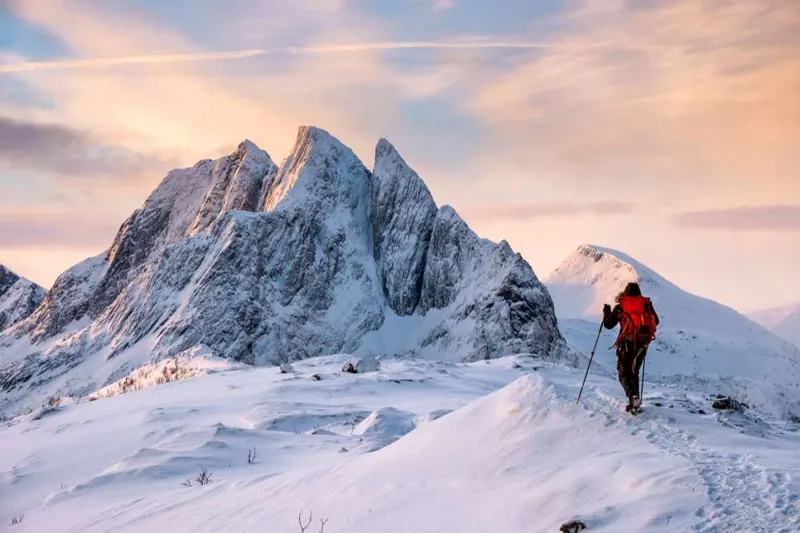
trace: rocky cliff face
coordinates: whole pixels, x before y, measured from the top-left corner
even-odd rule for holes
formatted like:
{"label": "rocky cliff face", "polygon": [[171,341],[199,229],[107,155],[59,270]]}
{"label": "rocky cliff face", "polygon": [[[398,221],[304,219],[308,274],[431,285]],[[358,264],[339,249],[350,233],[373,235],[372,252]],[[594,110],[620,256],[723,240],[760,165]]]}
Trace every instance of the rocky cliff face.
{"label": "rocky cliff face", "polygon": [[12,397],[34,386],[67,393],[79,382],[83,390],[95,389],[148,360],[169,356],[201,343],[218,355],[253,364],[273,364],[325,354],[371,352],[380,355],[408,355],[455,360],[474,359],[524,352],[560,359],[570,355],[557,327],[552,300],[527,263],[504,242],[498,244],[478,238],[451,207],[438,208],[424,183],[386,139],[377,143],[374,171],[369,171],[351,150],[322,129],[303,127],[291,154],[278,169],[267,154],[246,140],[231,156],[171,172],[143,205],[123,225],[108,251],[65,272],[35,314],[0,335],[0,387]]}
{"label": "rocky cliff face", "polygon": [[45,289],[30,281],[19,276],[0,264],[0,331],[10,327],[29,316],[41,303],[46,293]]}
{"label": "rocky cliff face", "polygon": [[387,140],[381,139],[377,145],[373,181],[372,206],[374,253],[383,284],[383,291],[391,309],[399,315],[410,315],[417,309],[422,292],[423,276],[434,224],[438,209],[427,187],[415,172],[411,169]]}

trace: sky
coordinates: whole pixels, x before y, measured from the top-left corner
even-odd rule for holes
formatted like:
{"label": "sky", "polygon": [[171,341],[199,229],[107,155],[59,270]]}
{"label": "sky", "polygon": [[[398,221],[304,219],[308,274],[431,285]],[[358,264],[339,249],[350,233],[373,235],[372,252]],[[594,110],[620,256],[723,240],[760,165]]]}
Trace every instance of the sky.
{"label": "sky", "polygon": [[0,262],[47,287],[70,265],[106,250],[120,225],[170,170],[229,153],[246,137],[280,161],[289,154],[299,125],[315,125],[331,132],[371,167],[378,138],[388,138],[429,186],[438,204],[451,204],[482,237],[507,240],[544,278],[581,243],[621,249],[688,291],[720,301],[743,312],[800,302],[800,7],[795,0],[380,0],[0,0]]}

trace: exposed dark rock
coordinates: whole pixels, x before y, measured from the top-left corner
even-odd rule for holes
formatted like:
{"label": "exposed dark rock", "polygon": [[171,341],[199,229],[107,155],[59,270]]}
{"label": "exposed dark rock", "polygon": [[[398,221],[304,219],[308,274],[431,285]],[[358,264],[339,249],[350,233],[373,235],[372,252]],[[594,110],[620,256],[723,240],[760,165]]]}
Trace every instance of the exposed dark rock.
{"label": "exposed dark rock", "polygon": [[562,525],[559,529],[560,533],[578,533],[587,529],[589,529],[584,522],[580,521],[572,521]]}
{"label": "exposed dark rock", "polygon": [[738,412],[743,413],[749,406],[730,397],[718,396],[718,398],[713,402],[712,407],[717,410],[730,411],[734,411]]}

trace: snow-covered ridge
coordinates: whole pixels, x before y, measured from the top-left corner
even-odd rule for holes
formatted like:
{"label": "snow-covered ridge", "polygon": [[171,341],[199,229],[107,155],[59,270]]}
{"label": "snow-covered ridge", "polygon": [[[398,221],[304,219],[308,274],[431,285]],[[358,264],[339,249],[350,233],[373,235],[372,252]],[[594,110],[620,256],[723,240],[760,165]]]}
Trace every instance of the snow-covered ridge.
{"label": "snow-covered ridge", "polygon": [[0,331],[12,326],[29,316],[42,302],[47,291],[35,283],[16,274],[0,264]]}
{"label": "snow-covered ridge", "polygon": [[[661,321],[658,333],[647,359],[646,371],[651,379],[704,381],[710,390],[745,397],[752,403],[772,412],[787,415],[800,413],[800,350],[729,307],[685,291],[630,256],[611,249],[584,245],[571,254],[545,281],[552,296],[562,332],[571,340],[578,338],[577,344],[589,352],[596,334],[604,303],[614,304],[616,297],[629,282],[638,282],[645,296],[650,296]],[[614,370],[613,352],[600,354],[599,361]]]}
{"label": "snow-covered ridge", "polygon": [[301,127],[293,151],[278,168],[267,153],[245,140],[232,155],[170,172],[148,199],[123,223],[109,250],[64,272],[38,311],[0,336],[0,386],[9,404],[29,403],[28,391],[35,388],[37,397],[96,390],[119,380],[144,364],[167,358],[198,345],[208,346],[215,356],[256,365],[269,365],[335,353],[415,356],[435,359],[470,360],[520,353],[575,360],[558,329],[551,297],[525,260],[505,242],[495,243],[478,237],[449,205],[438,208],[424,183],[386,139],[379,140],[371,172],[349,148],[323,129]]}

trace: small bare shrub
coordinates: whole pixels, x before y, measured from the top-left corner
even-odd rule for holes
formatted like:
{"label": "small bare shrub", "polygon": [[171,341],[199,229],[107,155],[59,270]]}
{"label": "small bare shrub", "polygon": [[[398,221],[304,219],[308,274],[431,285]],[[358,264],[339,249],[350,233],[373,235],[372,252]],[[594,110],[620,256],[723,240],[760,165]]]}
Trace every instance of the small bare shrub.
{"label": "small bare shrub", "polygon": [[131,376],[127,376],[121,381],[119,386],[122,394],[130,392],[137,390],[138,385],[136,380]]}
{"label": "small bare shrub", "polygon": [[195,479],[198,484],[202,486],[207,485],[212,483],[211,477],[213,474],[208,472],[205,467],[201,467],[201,471]]}
{"label": "small bare shrub", "polygon": [[251,448],[253,449],[248,449],[247,459],[247,463],[250,464],[254,464],[256,461],[257,456],[257,452],[255,447]]}
{"label": "small bare shrub", "polygon": [[[313,517],[313,512],[310,512],[308,519],[304,524],[302,516],[303,515],[302,510],[298,516],[298,524],[302,533],[306,533],[311,524]],[[320,527],[317,533],[324,533],[325,526],[329,520],[327,519],[320,519]]]}
{"label": "small bare shrub", "polygon": [[181,368],[179,366],[178,359],[174,358],[172,367],[168,362],[161,370],[161,375],[155,380],[158,385],[171,382],[180,380],[182,376]]}
{"label": "small bare shrub", "polygon": [[10,525],[18,525],[22,523],[24,521],[25,515],[24,513],[20,513],[22,514],[12,516]]}
{"label": "small bare shrub", "polygon": [[188,479],[182,483],[180,484],[189,488],[193,487],[192,486],[192,483],[190,479]]}

